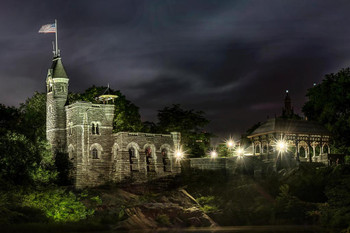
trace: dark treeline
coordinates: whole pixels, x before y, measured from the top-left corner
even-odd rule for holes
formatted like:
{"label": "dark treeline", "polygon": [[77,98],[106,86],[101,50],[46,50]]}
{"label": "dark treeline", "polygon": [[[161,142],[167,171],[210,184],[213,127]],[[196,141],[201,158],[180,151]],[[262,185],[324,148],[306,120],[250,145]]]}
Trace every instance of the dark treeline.
{"label": "dark treeline", "polygon": [[[317,225],[329,230],[333,230],[338,233],[341,229],[350,229],[350,165],[339,165],[335,167],[328,167],[322,164],[318,164],[302,163],[299,167],[288,171],[284,170],[277,172],[265,172],[262,177],[257,178],[252,175],[248,175],[237,172],[233,175],[228,175],[223,171],[201,171],[197,170],[184,174],[183,179],[189,193],[191,193],[202,206],[202,209],[220,225],[224,226],[241,225]],[[258,160],[254,162],[250,160],[245,163],[255,162],[255,166],[259,166],[260,161]],[[260,167],[264,167],[264,164],[260,164]]]}

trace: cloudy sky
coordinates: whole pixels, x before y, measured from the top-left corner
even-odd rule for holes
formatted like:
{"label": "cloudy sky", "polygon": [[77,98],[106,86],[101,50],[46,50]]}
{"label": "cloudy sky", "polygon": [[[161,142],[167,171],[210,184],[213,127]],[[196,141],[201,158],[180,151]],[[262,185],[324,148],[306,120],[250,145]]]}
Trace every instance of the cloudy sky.
{"label": "cloudy sky", "polygon": [[45,91],[45,78],[51,63],[53,34],[38,34],[39,27],[58,19],[59,35],[59,45],[66,70],[70,78],[70,91],[79,92],[93,85],[105,85],[110,84],[113,89],[118,89],[140,108],[143,120],[155,120],[158,109],[177,103],[192,109],[203,110],[211,121],[208,129],[219,136],[238,135],[255,123],[280,114],[286,89],[289,90],[295,110],[299,112],[306,99],[305,95],[308,88],[321,81],[324,75],[349,66],[350,62],[350,1],[294,0],[244,0],[240,1],[212,0],[115,0],[108,1],[76,0],[65,1],[35,0],[21,1],[11,0],[0,0],[0,103],[17,106],[36,91]]}

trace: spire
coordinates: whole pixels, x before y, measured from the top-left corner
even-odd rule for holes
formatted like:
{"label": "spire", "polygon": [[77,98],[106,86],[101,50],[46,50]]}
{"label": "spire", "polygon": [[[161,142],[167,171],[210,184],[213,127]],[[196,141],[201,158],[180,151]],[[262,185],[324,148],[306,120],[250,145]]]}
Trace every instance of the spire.
{"label": "spire", "polygon": [[68,79],[68,77],[65,70],[62,62],[61,57],[54,57],[53,60],[51,68],[50,67],[51,73],[51,77],[54,78],[64,78]]}
{"label": "spire", "polygon": [[289,91],[287,90],[286,90],[286,95],[284,101],[284,108],[282,110],[282,117],[290,117],[294,115],[294,113],[291,103],[291,99],[289,95]]}

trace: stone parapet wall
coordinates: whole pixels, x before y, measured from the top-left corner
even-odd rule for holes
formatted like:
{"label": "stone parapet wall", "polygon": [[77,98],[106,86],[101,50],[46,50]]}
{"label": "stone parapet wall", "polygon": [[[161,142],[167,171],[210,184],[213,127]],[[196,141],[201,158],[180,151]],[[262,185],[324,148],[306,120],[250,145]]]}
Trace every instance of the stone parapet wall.
{"label": "stone parapet wall", "polygon": [[204,170],[215,170],[226,169],[227,158],[218,158],[214,159],[208,158],[190,158],[192,159],[188,159],[188,167],[189,165],[191,169],[192,168]]}

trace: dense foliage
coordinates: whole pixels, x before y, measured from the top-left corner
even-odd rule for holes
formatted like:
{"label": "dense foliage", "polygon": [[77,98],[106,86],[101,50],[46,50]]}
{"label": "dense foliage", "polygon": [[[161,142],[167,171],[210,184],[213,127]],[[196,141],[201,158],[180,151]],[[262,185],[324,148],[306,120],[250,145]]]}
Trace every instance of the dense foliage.
{"label": "dense foliage", "polygon": [[210,140],[211,134],[204,131],[204,127],[210,122],[204,117],[204,112],[200,111],[190,110],[186,110],[180,107],[182,106],[178,105],[172,105],[172,107],[166,107],[158,111],[158,124],[157,122],[158,131],[167,133],[174,132],[181,132],[181,144],[184,145],[185,149],[190,156],[195,157],[201,157],[205,156],[209,148],[210,144]]}
{"label": "dense foliage", "polygon": [[321,83],[308,90],[307,95],[308,99],[303,108],[303,112],[308,119],[317,121],[324,125],[333,135],[333,148],[335,152],[349,154],[350,150],[350,68],[339,70],[339,72],[326,75]]}
{"label": "dense foliage", "polygon": [[336,167],[328,167],[318,164],[303,163],[300,167],[287,172],[286,171],[265,173],[262,177],[258,179],[251,175],[245,175],[239,172],[234,175],[229,175],[222,171],[193,171],[187,174],[183,177],[184,183],[187,184],[187,189],[197,200],[202,206],[205,211],[217,222],[221,225],[239,225],[300,224],[315,224],[323,226],[327,228],[350,229],[350,198],[349,194],[350,190],[350,165],[339,165]]}

